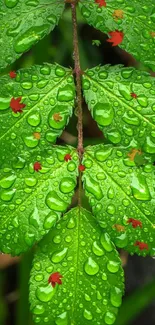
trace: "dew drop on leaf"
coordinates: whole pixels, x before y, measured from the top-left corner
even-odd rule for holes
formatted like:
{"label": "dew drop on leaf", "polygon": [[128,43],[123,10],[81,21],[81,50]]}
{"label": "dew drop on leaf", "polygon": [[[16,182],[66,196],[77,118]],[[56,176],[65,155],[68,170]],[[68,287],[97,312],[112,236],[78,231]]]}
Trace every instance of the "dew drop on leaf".
{"label": "dew drop on leaf", "polygon": [[86,309],[84,309],[84,313],[83,314],[84,318],[88,320],[92,320],[93,318],[92,313]]}
{"label": "dew drop on leaf", "polygon": [[97,123],[102,126],[107,126],[111,124],[114,117],[114,112],[112,107],[109,103],[103,102],[101,103],[97,103],[94,107],[93,111],[93,115]]}
{"label": "dew drop on leaf", "polygon": [[103,233],[101,236],[100,241],[103,247],[107,252],[111,252],[113,250],[113,246],[112,246],[110,238],[108,234],[107,233]]}
{"label": "dew drop on leaf", "polygon": [[9,8],[13,8],[18,4],[19,0],[5,0],[5,5]]}
{"label": "dew drop on leaf", "polygon": [[36,290],[36,297],[42,302],[47,302],[51,300],[54,295],[56,291],[56,286],[54,289],[51,285],[47,285],[47,286],[38,287]]}
{"label": "dew drop on leaf", "polygon": [[89,275],[96,275],[98,273],[99,269],[99,267],[97,263],[90,257],[89,256],[86,262],[85,261],[84,268],[85,272]]}
{"label": "dew drop on leaf", "polygon": [[63,260],[67,253],[68,249],[69,248],[63,248],[62,250],[54,252],[51,258],[51,261],[54,263],[59,263]]}
{"label": "dew drop on leaf", "polygon": [[139,175],[141,174],[137,175],[134,175],[132,179],[131,188],[132,188],[133,196],[138,200],[146,201],[151,199],[151,197],[148,186],[146,180],[143,175]]}
{"label": "dew drop on leaf", "polygon": [[59,211],[59,212],[63,212],[67,209],[68,205],[68,203],[62,200],[55,191],[50,191],[46,197],[46,203],[48,207],[52,210]]}

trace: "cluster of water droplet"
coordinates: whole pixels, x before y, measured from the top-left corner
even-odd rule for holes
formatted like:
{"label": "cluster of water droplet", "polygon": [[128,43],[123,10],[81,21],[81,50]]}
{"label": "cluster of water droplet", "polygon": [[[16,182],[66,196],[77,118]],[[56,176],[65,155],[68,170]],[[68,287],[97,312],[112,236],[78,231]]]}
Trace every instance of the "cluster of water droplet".
{"label": "cluster of water droplet", "polygon": [[[98,67],[87,71],[87,72],[83,77],[83,83],[84,93],[86,100],[94,118],[97,122],[100,128],[111,142],[115,144],[122,144],[126,146],[135,138],[135,146],[137,145],[148,153],[155,153],[155,118],[154,114],[155,110],[155,100],[154,79],[147,74],[136,70],[132,68],[123,68],[120,66],[114,67],[107,66],[103,67]],[[132,98],[131,93],[135,93],[138,98]]]}
{"label": "cluster of water droplet", "polygon": [[[126,150],[121,148],[114,148],[110,145],[100,145],[89,148],[85,153],[83,162],[86,168],[83,177],[84,185],[87,195],[94,214],[100,222],[102,228],[106,230],[111,236],[118,247],[125,248],[132,253],[135,252],[144,256],[148,253],[154,256],[155,250],[154,227],[154,216],[153,199],[155,194],[152,180],[154,177],[154,167],[151,163],[151,159],[148,154],[146,157],[147,161],[145,166],[138,168],[128,155],[130,149]],[[140,251],[139,248],[134,246],[136,240],[148,243],[149,249]],[[128,222],[129,218],[133,218],[142,222],[142,227],[139,226],[134,228]]]}
{"label": "cluster of water droplet", "polygon": [[[44,323],[51,324],[54,320],[56,325],[67,325],[74,321],[78,325],[85,321],[92,321],[96,324],[113,324],[116,318],[117,313],[117,309],[121,304],[121,300],[123,288],[123,275],[118,255],[108,235],[97,225],[95,220],[87,210],[75,208],[69,211],[51,232],[44,238],[40,244],[40,248],[35,257],[33,267],[31,274],[30,288],[31,296],[31,307],[35,316],[34,319],[36,323]],[[54,288],[47,282],[50,274],[58,271],[63,276],[62,285],[58,285]],[[116,287],[113,283],[117,283]]]}
{"label": "cluster of water droplet", "polygon": [[[46,64],[42,66],[37,66],[18,72],[15,80],[10,81],[10,76],[3,76],[0,81],[1,86],[0,103],[0,123],[2,126],[0,131],[1,141],[1,165],[3,160],[12,160],[12,156],[18,156],[23,151],[32,152],[33,149],[43,149],[51,143],[55,142],[57,137],[62,133],[63,129],[68,122],[68,120],[72,113],[73,102],[74,98],[74,85],[72,76],[70,76],[70,71],[60,66],[55,65]],[[15,98],[22,97],[22,100],[26,105],[22,113],[13,113],[10,107],[10,101],[13,97]],[[55,114],[60,114],[60,120],[57,122],[54,118]]]}
{"label": "cluster of water droplet", "polygon": [[[155,13],[154,4],[153,0],[147,5],[145,0],[143,1],[132,4],[127,1],[129,0],[120,0],[106,1],[106,7],[97,5],[94,0],[90,0],[90,1],[82,3],[82,1],[78,2],[83,16],[89,24],[102,31],[107,33],[112,31],[119,30],[123,31],[124,35],[122,43],[118,45],[124,49],[128,52],[132,54],[138,61],[141,61],[155,71],[155,53],[154,55],[155,37],[151,33],[155,31]],[[116,9],[121,12],[120,18],[115,15]]]}
{"label": "cluster of water droplet", "polygon": [[[76,152],[72,152],[72,160],[67,163],[64,159],[65,154],[71,151],[69,147],[55,147],[52,149],[42,151],[44,152],[33,151],[33,154],[23,158],[19,156],[16,160],[9,161],[10,167],[1,169],[0,188],[0,199],[1,203],[0,208],[1,219],[0,240],[0,246],[2,251],[6,253],[12,253],[17,255],[33,245],[37,241],[43,237],[56,222],[67,208],[71,201],[76,182],[78,159]],[[34,171],[33,161],[41,161],[41,170],[38,172]]]}
{"label": "cluster of water droplet", "polygon": [[1,18],[0,38],[2,43],[1,50],[1,65],[0,70],[7,66],[9,64],[14,61],[24,52],[28,50],[35,44],[40,40],[47,34],[57,25],[64,8],[64,2],[62,1],[58,2],[49,0],[46,1],[46,6],[43,0],[28,0],[22,2],[18,0],[5,0],[1,2],[0,20]]}

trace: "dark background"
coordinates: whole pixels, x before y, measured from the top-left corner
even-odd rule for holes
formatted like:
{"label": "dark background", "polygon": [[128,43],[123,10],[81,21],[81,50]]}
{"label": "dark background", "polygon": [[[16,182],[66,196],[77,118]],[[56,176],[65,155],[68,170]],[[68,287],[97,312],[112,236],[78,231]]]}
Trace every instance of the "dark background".
{"label": "dark background", "polygon": [[[120,309],[116,325],[155,325],[155,260],[150,257],[143,258],[135,255],[130,257],[125,251],[120,251],[122,262],[125,272],[125,282],[126,290],[122,306]],[[33,323],[29,312],[28,295],[28,282],[33,254],[33,250],[18,258],[12,258],[7,255],[0,255],[0,325],[32,325]],[[7,69],[6,73],[11,70],[15,70],[21,67],[28,67],[34,64],[41,64],[44,62],[54,63],[55,62],[67,67],[73,67],[73,63],[72,54],[73,50],[72,45],[72,33],[71,14],[69,9],[66,9],[58,27],[52,33],[46,37],[30,51],[22,56],[16,63]],[[112,48],[111,44],[107,43],[105,35],[85,24],[80,14],[78,14],[79,28],[79,44],[82,69],[90,68],[100,64],[122,64],[126,66],[133,66],[140,69],[139,63],[129,54],[117,47]],[[98,129],[96,124],[92,119],[84,102],[83,104],[84,142],[85,145],[100,143],[106,141],[103,135]],[[77,133],[76,129],[77,119],[75,113],[66,129],[58,141],[59,144],[67,143],[74,146],[77,142]],[[100,40],[101,44],[98,46],[92,44],[92,40]],[[83,200],[84,207],[87,206],[87,201],[84,195]],[[73,200],[73,206],[77,199],[76,194]]]}

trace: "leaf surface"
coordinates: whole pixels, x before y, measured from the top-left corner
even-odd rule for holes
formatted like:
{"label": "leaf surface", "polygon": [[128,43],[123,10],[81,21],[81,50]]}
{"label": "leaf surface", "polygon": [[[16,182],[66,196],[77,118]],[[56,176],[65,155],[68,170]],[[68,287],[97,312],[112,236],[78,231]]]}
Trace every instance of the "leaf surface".
{"label": "leaf surface", "polygon": [[64,1],[50,0],[37,0],[33,1],[13,0],[0,0],[0,13],[1,17],[0,22],[0,38],[1,42],[0,65],[0,71],[20,57],[23,53],[27,51],[35,44],[49,33],[57,25],[60,18],[64,9]]}
{"label": "leaf surface", "polygon": [[[39,319],[41,324],[46,320],[47,325],[62,324],[74,324],[78,325],[85,324],[113,324],[116,318],[117,310],[121,303],[121,299],[123,288],[123,272],[118,254],[108,235],[99,226],[91,213],[83,209],[76,208],[69,211],[57,225],[40,243],[34,258],[30,282],[30,295],[31,309],[34,315],[35,322],[38,323]],[[54,288],[48,281],[51,274],[58,272],[63,276],[61,285],[56,284]]]}
{"label": "leaf surface", "polygon": [[[75,88],[72,75],[71,77],[71,70],[65,68],[58,65],[45,64],[41,66],[34,66],[28,69],[19,70],[15,79],[11,79],[10,76],[5,76],[1,77],[0,82],[0,155],[1,155],[0,168],[7,160],[11,160],[21,154],[26,155],[35,149],[42,150],[50,144],[55,142],[57,138],[62,132],[69,119],[72,114],[72,108],[74,104]],[[10,107],[12,99],[16,101],[21,97],[21,103],[24,103],[23,112],[14,113]]]}
{"label": "leaf surface", "polygon": [[[144,165],[137,167],[131,156],[131,148],[128,150],[122,147],[113,147],[110,145],[97,145],[86,149],[83,163],[86,168],[83,174],[84,187],[94,214],[102,227],[106,230],[117,247],[125,249],[132,253],[136,253],[144,256],[147,254],[155,255],[155,220],[154,215],[155,207],[154,203],[155,199],[154,180],[154,175],[155,169],[149,155],[144,155],[145,164]],[[145,244],[138,244],[138,242],[145,243]]]}
{"label": "leaf surface", "polygon": [[[7,161],[0,171],[0,215],[1,219],[0,230],[0,250],[5,253],[10,253],[13,255],[17,255],[25,251],[44,236],[55,224],[70,205],[76,183],[78,161],[78,157],[75,149],[71,147],[51,146],[50,145],[42,150],[34,149],[30,156],[27,151],[17,157],[12,157],[12,160]],[[34,165],[37,161],[41,167],[38,171],[34,170]],[[66,161],[65,156],[70,154],[71,160]]]}
{"label": "leaf surface", "polygon": [[134,146],[140,148],[148,153],[155,153],[155,93],[154,89],[155,85],[155,79],[148,74],[149,73],[139,71],[133,68],[124,68],[119,65],[114,67],[107,65],[103,67],[97,67],[86,71],[83,76],[83,85],[84,95],[89,108],[93,117],[104,134],[112,143],[126,146],[130,144],[130,142],[134,143]]}
{"label": "leaf surface", "polygon": [[128,0],[105,0],[106,6],[104,5],[102,0],[87,0],[80,0],[79,5],[81,12],[83,16],[89,24],[101,31],[108,34],[109,32],[109,37],[108,41],[111,41],[112,32],[119,32],[123,33],[123,37],[122,41],[112,43],[114,46],[118,44],[123,49],[131,54],[139,61],[140,61],[150,68],[155,71],[155,53],[154,49],[155,43],[155,13],[154,0],[150,0],[148,5],[145,0],[136,0],[130,4]]}

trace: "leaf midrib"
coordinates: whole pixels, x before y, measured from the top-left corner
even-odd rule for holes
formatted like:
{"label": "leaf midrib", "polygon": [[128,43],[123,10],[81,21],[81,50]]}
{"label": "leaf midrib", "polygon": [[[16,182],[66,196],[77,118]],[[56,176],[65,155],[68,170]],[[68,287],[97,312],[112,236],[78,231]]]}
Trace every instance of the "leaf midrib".
{"label": "leaf midrib", "polygon": [[135,110],[130,106],[128,106],[126,102],[122,99],[121,99],[114,94],[113,92],[108,89],[98,81],[97,81],[94,79],[90,77],[85,73],[84,73],[88,79],[92,81],[99,88],[99,85],[101,89],[103,88],[104,90],[108,92],[111,97],[113,97],[123,105],[126,106],[129,111],[130,111],[130,110],[142,120],[146,121],[147,123],[151,125],[152,128],[155,128],[155,125],[151,123],[151,122],[138,112]]}
{"label": "leaf midrib", "polygon": [[112,181],[112,182],[116,184],[117,186],[129,200],[132,205],[136,207],[136,209],[140,211],[142,213],[143,217],[147,219],[147,220],[151,225],[151,226],[154,230],[155,226],[147,217],[142,210],[138,207],[137,206],[133,201],[130,196],[129,197],[127,193],[123,191],[122,187],[117,183],[107,171],[105,171],[103,167],[104,165],[105,164],[101,165],[98,161],[97,162],[94,158],[87,150],[87,154],[92,158],[95,163],[99,165],[101,169],[103,169],[104,171],[107,175]]}
{"label": "leaf midrib", "polygon": [[[17,121],[3,134],[0,138],[1,141],[7,134],[13,130],[16,125],[16,124],[21,123],[21,125],[24,118],[25,120],[25,116],[26,118],[28,114],[29,116],[29,113],[33,111],[33,108],[34,110],[36,106],[46,99],[46,97],[48,97],[53,91],[56,88],[63,83],[63,82],[67,77],[68,79],[68,76],[72,74],[72,72],[68,72],[70,73],[67,73],[65,77],[53,87],[51,88],[53,89],[48,92],[47,92],[45,96],[41,97],[40,100],[38,100],[36,104],[30,108],[26,113],[21,116],[20,120],[17,119]],[[29,96],[22,96],[26,98]]]}

